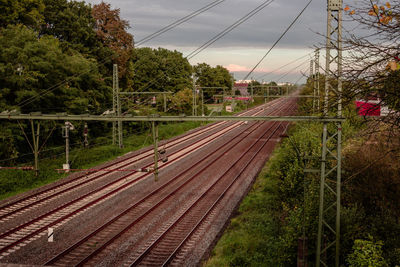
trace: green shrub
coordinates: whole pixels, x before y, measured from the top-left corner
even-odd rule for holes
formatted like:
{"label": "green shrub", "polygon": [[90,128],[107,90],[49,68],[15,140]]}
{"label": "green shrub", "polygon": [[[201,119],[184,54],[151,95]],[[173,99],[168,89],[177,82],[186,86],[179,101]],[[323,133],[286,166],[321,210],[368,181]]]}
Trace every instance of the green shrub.
{"label": "green shrub", "polygon": [[348,257],[347,261],[350,267],[384,267],[388,266],[385,260],[382,256],[382,250],[383,242],[379,241],[375,242],[371,240],[364,240],[358,239],[354,241],[353,251]]}

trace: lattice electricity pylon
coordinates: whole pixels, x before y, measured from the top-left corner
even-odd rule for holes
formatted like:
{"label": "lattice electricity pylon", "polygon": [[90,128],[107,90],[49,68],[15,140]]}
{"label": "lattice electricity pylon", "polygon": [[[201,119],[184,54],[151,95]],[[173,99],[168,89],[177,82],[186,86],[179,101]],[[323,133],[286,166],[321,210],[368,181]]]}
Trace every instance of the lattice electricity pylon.
{"label": "lattice electricity pylon", "polygon": [[[118,66],[119,65],[115,64],[113,66],[113,114],[119,117],[121,116],[121,107],[120,102],[119,87]],[[113,125],[113,130],[112,134],[113,138],[113,144],[117,143],[116,142],[116,137],[118,134],[118,144],[121,149],[123,145],[122,140],[122,121],[115,122],[114,120]]]}
{"label": "lattice electricity pylon", "polygon": [[313,98],[312,113],[315,114],[316,101],[315,96],[316,98],[316,93],[314,85],[315,81],[314,72],[314,62],[311,58],[310,63],[310,68],[309,75],[310,83],[313,88]]}
{"label": "lattice electricity pylon", "polygon": [[319,71],[320,67],[319,62],[319,58],[320,54],[319,49],[316,49],[315,53],[315,57],[314,64],[315,62],[314,73],[314,90],[316,93],[316,98],[314,98],[314,100],[316,103],[316,108],[318,111],[319,113],[320,109],[320,73]]}
{"label": "lattice electricity pylon", "polygon": [[[335,255],[334,260],[335,266],[339,266],[340,244],[341,181],[341,153],[342,131],[342,123],[338,122],[333,125],[329,125],[329,123],[324,123],[323,128],[321,166],[321,176],[320,193],[319,214],[317,244],[316,259],[316,266],[332,266],[333,262],[332,255]],[[342,83],[341,79],[342,73],[342,10],[343,0],[328,0],[327,40],[326,53],[326,73],[324,104],[324,116],[328,116],[329,106],[337,105],[337,117],[342,118]]]}

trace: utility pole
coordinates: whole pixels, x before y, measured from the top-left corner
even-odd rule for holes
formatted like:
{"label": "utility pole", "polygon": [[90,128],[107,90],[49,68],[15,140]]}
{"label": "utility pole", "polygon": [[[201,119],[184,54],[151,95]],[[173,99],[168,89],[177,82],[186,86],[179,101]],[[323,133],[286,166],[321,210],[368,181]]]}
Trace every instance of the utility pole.
{"label": "utility pole", "polygon": [[164,111],[166,114],[167,110],[167,99],[166,94],[163,94],[164,106]]}
{"label": "utility pole", "polygon": [[204,109],[204,91],[205,90],[201,89],[201,93],[202,107],[202,116],[205,116]]}
{"label": "utility pole", "polygon": [[69,136],[69,132],[70,130],[74,130],[74,126],[70,122],[66,121],[65,124],[65,126],[63,128],[63,137],[65,138],[66,142],[66,162],[63,166],[63,169],[67,171],[65,172],[68,172],[70,168],[69,153],[70,147]]}
{"label": "utility pole", "polygon": [[[316,266],[333,266],[333,261],[330,255],[335,255],[334,260],[336,267],[339,267],[340,257],[340,227],[341,205],[341,153],[342,131],[342,122],[338,120],[335,124],[335,132],[328,132],[328,123],[324,121],[323,128],[323,138],[322,143],[320,195],[318,226],[316,257]],[[341,78],[342,74],[342,10],[343,0],[328,0],[328,5],[327,32],[325,80],[324,113],[324,117],[328,117],[329,107],[329,97],[330,93],[336,94],[337,100],[337,117],[342,119],[342,82]],[[322,255],[328,254],[326,261]]]}
{"label": "utility pole", "polygon": [[[232,91],[231,95],[235,95],[235,83],[234,74],[232,73],[230,73],[232,81],[232,84],[231,93]],[[225,93],[225,88],[224,90],[224,95]]]}
{"label": "utility pole", "polygon": [[317,107],[318,113],[320,110],[320,74],[319,70],[320,68],[319,64],[320,50],[318,49],[316,49],[315,54],[315,59],[314,78],[314,87],[317,94]]}
{"label": "utility pole", "polygon": [[252,80],[251,85],[251,100],[253,103],[253,77],[250,79]]}
{"label": "utility pole", "polygon": [[313,99],[312,110],[312,114],[315,114],[316,98],[315,100],[316,94],[314,83],[314,71],[313,69],[314,65],[314,61],[312,60],[310,60],[310,68],[309,75],[310,83],[313,88]]}
{"label": "utility pole", "polygon": [[[113,68],[113,114],[119,117],[121,116],[121,106],[120,99],[119,84],[118,69],[118,65],[114,63]],[[123,143],[122,126],[122,122],[123,121],[119,120],[117,122],[113,122],[113,144],[117,143],[116,142],[116,137],[118,134],[118,142],[119,148],[123,148]]]}
{"label": "utility pole", "polygon": [[[117,100],[117,116],[120,117],[121,117],[121,109],[120,94],[119,85],[118,70],[117,65],[115,65],[116,73],[116,82]],[[120,150],[122,147],[123,149],[123,138],[122,125],[122,121],[120,120],[118,120],[118,141]]]}
{"label": "utility pole", "polygon": [[35,176],[37,177],[39,173],[38,159],[39,151],[39,146],[40,128],[40,122],[38,122],[37,128],[35,133],[35,129],[33,120],[31,120],[31,127],[32,131],[33,145],[34,161],[34,166]]}
{"label": "utility pole", "polygon": [[196,106],[196,86],[195,75],[193,72],[192,77],[192,84],[193,88],[192,105],[192,116],[195,116]]}
{"label": "utility pole", "polygon": [[[117,64],[114,64],[113,67],[113,109],[112,109],[114,117],[117,113],[118,107],[118,93],[117,89],[118,73],[118,68]],[[112,123],[112,129],[113,145],[117,144],[116,143],[117,133],[117,123],[118,122],[114,121]]]}
{"label": "utility pole", "polygon": [[152,131],[153,135],[154,151],[154,175],[155,181],[158,181],[158,126],[157,122],[153,121],[152,122]]}
{"label": "utility pole", "polygon": [[83,132],[84,140],[84,146],[85,148],[88,147],[88,126],[86,122],[85,121],[84,128],[84,134]]}

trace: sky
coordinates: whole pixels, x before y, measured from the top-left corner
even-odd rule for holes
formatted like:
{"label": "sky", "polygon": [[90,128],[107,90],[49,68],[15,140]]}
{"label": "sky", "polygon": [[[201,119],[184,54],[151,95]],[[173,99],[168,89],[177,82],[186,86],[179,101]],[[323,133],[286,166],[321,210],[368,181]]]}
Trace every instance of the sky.
{"label": "sky", "polygon": [[[204,62],[212,66],[221,65],[233,72],[236,79],[242,79],[257,63],[265,54],[310,0],[274,0],[269,6],[236,28],[224,37],[189,61],[193,65]],[[285,82],[304,82],[305,79],[301,73],[308,72],[310,56],[304,56],[314,52],[316,46],[321,47],[325,42],[324,36],[326,31],[326,0],[314,0],[297,22],[265,59],[251,76],[259,80]],[[181,52],[185,56],[264,2],[264,0],[226,0],[220,4],[181,25],[142,45],[154,48],[162,47]],[[113,8],[119,8],[121,18],[129,21],[131,27],[128,31],[133,35],[136,42],[169,24],[214,1],[212,0],[198,0],[194,1],[184,0],[107,0]],[[280,67],[303,56],[303,58],[287,67],[271,73]],[[85,0],[91,4],[98,4],[102,0]]]}

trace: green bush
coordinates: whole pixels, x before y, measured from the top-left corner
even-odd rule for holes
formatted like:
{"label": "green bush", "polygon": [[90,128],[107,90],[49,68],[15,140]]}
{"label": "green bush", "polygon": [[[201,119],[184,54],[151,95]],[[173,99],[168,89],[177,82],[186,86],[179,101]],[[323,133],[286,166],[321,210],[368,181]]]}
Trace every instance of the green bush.
{"label": "green bush", "polygon": [[379,241],[375,242],[371,240],[362,240],[358,239],[354,241],[353,251],[348,257],[347,261],[350,267],[384,267],[388,266],[388,265],[382,256],[382,250],[383,242]]}

